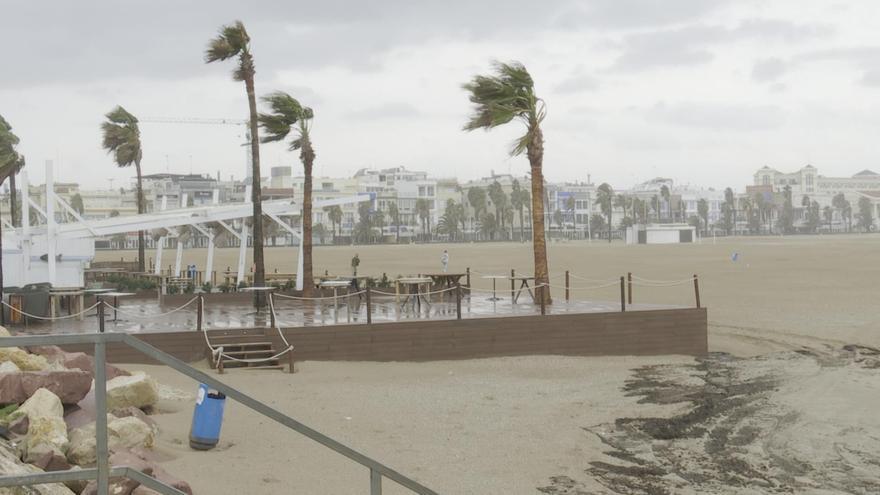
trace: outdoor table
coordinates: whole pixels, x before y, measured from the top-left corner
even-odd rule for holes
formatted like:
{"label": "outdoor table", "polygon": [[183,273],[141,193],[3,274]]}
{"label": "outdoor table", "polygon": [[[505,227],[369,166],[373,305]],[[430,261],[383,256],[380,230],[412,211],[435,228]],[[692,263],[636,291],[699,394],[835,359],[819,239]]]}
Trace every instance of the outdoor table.
{"label": "outdoor table", "polygon": [[532,276],[516,276],[508,278],[514,282],[520,281],[520,285],[513,298],[513,303],[516,303],[522,291],[526,289],[532,298],[533,302],[537,302],[536,297],[531,288],[528,281],[534,281],[536,277]]}
{"label": "outdoor table", "polygon": [[[428,277],[401,277],[396,280],[396,297],[399,307],[403,308],[412,297],[413,299],[413,304],[416,310],[420,311],[421,301],[424,301],[427,307],[430,308],[430,302],[425,293],[430,292],[430,286],[432,279]],[[401,304],[400,300],[400,285],[407,287],[406,297]],[[427,290],[422,291],[422,286],[427,286]]]}
{"label": "outdoor table", "polygon": [[97,295],[98,301],[100,304],[104,297],[113,297],[113,302],[114,316],[113,321],[116,322],[118,317],[117,311],[118,305],[118,299],[121,297],[126,297],[135,295],[135,293],[127,292],[118,292],[113,291],[102,293]]}
{"label": "outdoor table", "polygon": [[[350,293],[351,284],[350,280],[338,280],[324,280],[319,283],[319,287],[324,288],[330,288],[333,290],[334,304],[334,321],[338,321],[338,289],[346,289],[346,294]],[[349,307],[348,316],[350,321],[350,309]],[[347,298],[347,308],[350,301]]]}
{"label": "outdoor table", "polygon": [[493,283],[493,290],[492,297],[487,300],[493,301],[497,301],[501,299],[496,296],[496,284],[499,279],[507,280],[510,278],[505,275],[485,275],[480,278],[487,279],[491,279]]}
{"label": "outdoor table", "polygon": [[84,320],[84,297],[85,293],[83,287],[54,287],[49,289],[49,297],[50,317],[55,318],[57,313],[56,310],[57,303],[60,311],[60,304],[63,299],[67,297],[68,305],[68,314],[73,315],[75,306],[79,312],[78,320]]}
{"label": "outdoor table", "polygon": [[[432,278],[432,285],[440,289],[447,289],[454,288],[458,285],[461,278],[467,274],[463,273],[440,272],[434,273],[426,273],[422,275]],[[440,292],[440,298],[441,302],[444,301],[445,292]]]}

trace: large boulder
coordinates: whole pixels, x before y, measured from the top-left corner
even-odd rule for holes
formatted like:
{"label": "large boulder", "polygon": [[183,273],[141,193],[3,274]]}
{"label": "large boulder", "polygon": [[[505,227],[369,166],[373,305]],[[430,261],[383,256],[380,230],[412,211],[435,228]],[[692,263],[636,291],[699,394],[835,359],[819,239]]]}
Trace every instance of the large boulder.
{"label": "large boulder", "polygon": [[[136,488],[140,486],[140,482],[127,478],[111,478],[108,488],[108,493],[114,495],[131,495]],[[86,486],[80,495],[97,495],[97,480],[91,480]],[[144,473],[148,475],[152,475],[151,471]]]}
{"label": "large boulder", "polygon": [[[67,369],[77,369],[88,372],[92,376],[94,369],[94,360],[90,355],[80,352],[67,352],[57,346],[35,346],[28,349],[31,353],[45,357],[49,363],[55,363]],[[131,374],[108,363],[105,368],[107,380],[120,376],[127,376]]]}
{"label": "large boulder", "polygon": [[47,359],[45,357],[29,353],[22,349],[17,347],[4,347],[0,349],[0,363],[9,361],[15,364],[21,371],[39,371],[47,369],[49,366]]}
{"label": "large boulder", "polygon": [[[192,495],[192,489],[188,483],[172,476],[153,461],[134,451],[121,451],[113,453],[110,457],[110,464],[116,466],[127,466],[146,473],[150,473],[153,478],[163,483],[187,494]],[[148,494],[155,493],[155,491],[142,486],[131,493],[136,494]]]}
{"label": "large boulder", "polygon": [[14,373],[0,373],[0,404],[18,404],[25,401],[39,389],[47,389],[60,398],[63,404],[76,404],[86,396],[91,388],[91,375],[79,370],[61,370],[59,371],[25,371]]}
{"label": "large boulder", "polygon": [[17,372],[21,371],[17,365],[11,361],[6,361],[0,364],[0,373],[4,373]]}
{"label": "large boulder", "polygon": [[21,447],[23,451],[25,462],[35,462],[47,455],[54,457],[66,455],[69,444],[66,425],[63,418],[63,407],[60,399],[52,392],[44,388],[40,388],[14,412],[9,416],[15,419],[23,415],[28,416],[28,424],[27,435]]}
{"label": "large boulder", "polygon": [[119,376],[107,382],[107,407],[109,411],[118,408],[124,408],[130,406],[142,408],[154,405],[159,399],[159,388],[156,381],[144,373],[139,372],[129,376]]}
{"label": "large boulder", "polygon": [[[131,449],[151,449],[154,444],[157,430],[152,426],[135,417],[118,418],[108,414],[108,447],[112,452]],[[66,456],[71,463],[83,466],[90,466],[96,462],[96,423],[90,423],[82,427],[70,431],[70,446]]]}
{"label": "large boulder", "polygon": [[[33,474],[42,472],[39,468],[21,462],[15,449],[11,444],[0,438],[0,472],[4,475],[16,475]],[[0,488],[0,495],[77,495],[63,484],[42,484],[25,487],[5,488]]]}

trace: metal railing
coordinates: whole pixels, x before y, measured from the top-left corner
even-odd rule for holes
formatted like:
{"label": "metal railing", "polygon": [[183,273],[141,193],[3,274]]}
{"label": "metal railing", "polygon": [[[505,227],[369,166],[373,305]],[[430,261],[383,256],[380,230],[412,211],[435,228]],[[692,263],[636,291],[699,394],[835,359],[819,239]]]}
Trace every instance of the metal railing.
{"label": "metal railing", "polygon": [[[94,344],[95,403],[97,411],[106,411],[106,344],[111,343],[121,343],[197,381],[215,389],[252,410],[287,427],[348,458],[369,469],[370,495],[381,495],[383,478],[389,479],[419,495],[439,495],[435,491],[383,464],[309,427],[302,423],[166,353],[128,334],[114,333],[89,334],[0,337],[0,347],[24,347],[28,346]],[[129,467],[113,467],[109,466],[107,424],[107,415],[98,413],[96,417],[97,463],[95,469],[89,469],[20,475],[0,476],[0,487],[21,486],[79,480],[97,480],[99,495],[108,495],[109,477],[126,477],[137,481],[165,495],[183,495],[181,492]]]}

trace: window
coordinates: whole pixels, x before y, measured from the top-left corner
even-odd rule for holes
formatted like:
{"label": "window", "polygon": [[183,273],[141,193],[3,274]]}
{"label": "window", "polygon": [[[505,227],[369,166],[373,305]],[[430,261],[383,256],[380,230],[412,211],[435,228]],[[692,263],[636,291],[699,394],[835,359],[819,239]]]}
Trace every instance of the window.
{"label": "window", "polygon": [[770,178],[768,175],[764,175],[762,178],[762,184],[765,185],[770,185]]}

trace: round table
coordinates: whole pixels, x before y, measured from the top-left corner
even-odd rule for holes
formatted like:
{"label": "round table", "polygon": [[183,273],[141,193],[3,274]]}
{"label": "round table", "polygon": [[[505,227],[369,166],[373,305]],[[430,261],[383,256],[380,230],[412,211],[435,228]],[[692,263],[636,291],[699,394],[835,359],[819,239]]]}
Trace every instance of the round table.
{"label": "round table", "polygon": [[493,283],[493,292],[492,297],[487,300],[494,301],[498,301],[501,299],[496,296],[496,286],[497,280],[501,279],[505,280],[509,280],[509,276],[503,275],[485,275],[480,278],[487,279],[491,279]]}
{"label": "round table", "polygon": [[[430,292],[430,286],[432,279],[428,277],[401,277],[396,280],[396,296],[400,308],[404,307],[411,297],[414,297],[413,304],[416,311],[420,311],[422,299],[428,308],[430,308],[430,301],[423,293],[421,289],[422,285],[427,285],[429,289],[424,292]],[[402,303],[399,302],[400,296],[400,286],[403,285],[407,287],[406,297]],[[411,291],[415,288],[415,292]]]}
{"label": "round table", "polygon": [[[338,321],[338,289],[344,288],[348,292],[351,286],[351,280],[325,280],[319,283],[319,287],[324,288],[329,288],[333,290],[334,306],[334,321]],[[348,311],[348,318],[350,322],[350,311]],[[349,302],[347,299],[347,308]]]}
{"label": "round table", "polygon": [[118,299],[121,297],[127,297],[136,295],[135,293],[129,292],[122,292],[110,291],[97,294],[95,295],[101,303],[104,297],[113,297],[113,302],[114,316],[113,321],[116,322],[118,318],[117,307],[118,309]]}

